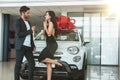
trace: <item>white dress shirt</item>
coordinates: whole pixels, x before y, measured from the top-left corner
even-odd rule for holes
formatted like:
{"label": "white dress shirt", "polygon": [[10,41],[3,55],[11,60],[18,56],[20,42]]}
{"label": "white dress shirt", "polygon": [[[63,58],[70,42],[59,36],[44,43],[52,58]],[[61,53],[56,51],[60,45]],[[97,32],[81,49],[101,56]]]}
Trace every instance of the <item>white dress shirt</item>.
{"label": "white dress shirt", "polygon": [[[30,47],[31,47],[31,35],[27,35],[23,44],[24,45]],[[28,22],[29,21],[24,21],[26,25],[27,30],[30,30],[30,26]]]}

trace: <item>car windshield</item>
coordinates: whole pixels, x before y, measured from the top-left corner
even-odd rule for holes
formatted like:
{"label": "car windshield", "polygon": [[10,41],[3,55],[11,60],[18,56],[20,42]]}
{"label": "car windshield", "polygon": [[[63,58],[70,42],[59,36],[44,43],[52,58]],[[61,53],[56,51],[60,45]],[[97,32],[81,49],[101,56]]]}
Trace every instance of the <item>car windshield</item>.
{"label": "car windshield", "polygon": [[73,31],[61,31],[59,36],[58,34],[58,37],[55,39],[58,41],[78,41],[79,39],[77,32]]}
{"label": "car windshield", "polygon": [[[78,33],[74,31],[60,31],[60,33],[57,37],[56,40],[59,41],[79,41]],[[36,40],[40,40],[44,41],[45,40],[45,36],[40,34],[39,33],[35,39]]]}

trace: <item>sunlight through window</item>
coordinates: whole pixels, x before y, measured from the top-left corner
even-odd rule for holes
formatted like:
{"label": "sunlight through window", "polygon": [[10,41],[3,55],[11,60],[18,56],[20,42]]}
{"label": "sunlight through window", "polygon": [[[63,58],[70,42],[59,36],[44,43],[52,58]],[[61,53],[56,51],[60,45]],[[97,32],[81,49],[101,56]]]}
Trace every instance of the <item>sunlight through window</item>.
{"label": "sunlight through window", "polygon": [[119,8],[120,8],[119,0],[107,0],[109,5],[108,14],[111,14],[109,15],[114,14],[116,14],[114,15],[120,16],[120,12]]}

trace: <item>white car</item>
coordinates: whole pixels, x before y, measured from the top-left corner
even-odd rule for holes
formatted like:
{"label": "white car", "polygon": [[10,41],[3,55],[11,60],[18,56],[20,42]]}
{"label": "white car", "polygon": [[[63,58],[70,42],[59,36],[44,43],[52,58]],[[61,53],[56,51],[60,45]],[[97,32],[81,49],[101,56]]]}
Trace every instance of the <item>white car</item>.
{"label": "white car", "polygon": [[[52,75],[53,77],[57,77],[59,76],[61,77],[59,78],[64,77],[69,80],[71,79],[72,80],[82,79],[83,80],[85,76],[85,72],[87,67],[87,55],[86,51],[85,46],[86,43],[84,42],[80,32],[79,30],[74,30],[70,31],[66,30],[62,30],[60,35],[56,38],[56,40],[58,44],[58,48],[54,56],[55,59],[60,61],[61,62],[63,66],[61,67],[58,66],[54,64],[52,66],[53,70]],[[39,63],[37,58],[40,54],[41,50],[43,50],[43,49],[46,45],[45,38],[41,33],[41,32],[34,38],[34,42],[36,46],[36,52],[34,52],[35,68],[34,75],[37,76],[44,76],[45,78],[46,74],[46,65],[43,63]],[[25,59],[24,57],[22,66],[21,71],[20,73],[22,78],[27,78],[28,70],[27,63],[28,65],[26,58]]]}

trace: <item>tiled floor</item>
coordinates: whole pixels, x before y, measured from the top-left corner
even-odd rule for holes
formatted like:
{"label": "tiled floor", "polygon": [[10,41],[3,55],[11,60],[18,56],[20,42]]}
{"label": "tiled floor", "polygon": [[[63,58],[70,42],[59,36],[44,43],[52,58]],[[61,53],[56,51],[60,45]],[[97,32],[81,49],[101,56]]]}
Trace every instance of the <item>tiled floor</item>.
{"label": "tiled floor", "polygon": [[[120,80],[120,79],[118,79],[118,74],[119,76],[118,72],[119,73],[118,67],[104,66],[88,66],[87,69],[86,80],[116,80]],[[15,60],[11,60],[7,62],[0,62],[0,80],[14,80],[13,76],[14,68]],[[36,79],[34,80],[39,80],[37,79]]]}

